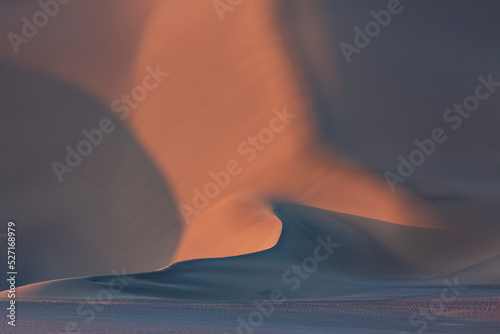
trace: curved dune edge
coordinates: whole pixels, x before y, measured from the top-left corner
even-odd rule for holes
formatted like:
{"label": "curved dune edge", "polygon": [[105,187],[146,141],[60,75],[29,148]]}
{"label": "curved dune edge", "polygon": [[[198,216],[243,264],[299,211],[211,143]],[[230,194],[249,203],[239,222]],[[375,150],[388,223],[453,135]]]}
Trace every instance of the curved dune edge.
{"label": "curved dune edge", "polygon": [[[250,221],[239,204],[224,202],[245,192],[260,194],[275,194],[310,206],[414,226],[440,226],[444,224],[431,208],[409,192],[392,193],[383,180],[368,171],[322,151],[316,128],[317,119],[312,111],[310,99],[301,87],[300,80],[285,43],[286,34],[276,19],[278,1],[244,2],[221,22],[210,0],[194,2],[148,1],[123,5],[121,1],[113,0],[101,8],[97,3],[71,3],[56,19],[14,59],[9,45],[0,49],[0,57],[71,83],[96,96],[111,108],[113,101],[137,85],[142,85],[148,66],[170,73],[168,77],[137,106],[124,121],[171,188],[177,203],[193,206],[196,189],[203,189],[212,179],[208,173],[224,171],[229,161],[238,161],[241,171],[200,214],[189,217],[173,261],[238,255],[267,249],[275,243],[279,234],[280,224],[275,217],[268,216]],[[249,152],[248,138],[268,127],[275,116],[274,109],[282,113],[285,108],[293,117],[255,157],[239,151],[240,144]],[[68,30],[85,42],[99,34],[98,43],[65,43]],[[9,13],[16,18],[32,12],[37,5],[19,6],[20,13]],[[78,24],[90,16],[93,22],[91,26]],[[16,28],[18,21],[5,23],[9,30]],[[220,234],[227,234],[228,238],[220,239]],[[183,31],[183,38],[179,40],[179,31]]]}
{"label": "curved dune edge", "polygon": [[[422,241],[426,239],[431,249],[436,240],[446,243],[450,232],[431,229],[410,227],[291,204],[274,204],[274,211],[284,224],[277,245],[265,251],[232,257],[191,260],[176,263],[162,270],[145,273],[99,276],[50,281],[18,288],[18,299],[79,300],[90,298],[101,300],[155,299],[176,300],[253,300],[268,299],[279,294],[288,300],[323,300],[341,298],[363,297],[385,295],[405,294],[410,295],[422,293],[411,288],[444,286],[447,277],[449,282],[459,282],[463,284],[499,284],[494,275],[480,270],[471,275],[474,266],[456,273],[452,271],[431,277],[425,277],[438,273],[425,265],[430,259],[416,251]],[[405,246],[387,242],[388,236],[401,240]],[[436,251],[432,256],[436,263],[440,260]],[[6,298],[6,292],[2,292],[0,298]],[[460,278],[460,272],[467,273]],[[411,259],[408,254],[415,254]]]}

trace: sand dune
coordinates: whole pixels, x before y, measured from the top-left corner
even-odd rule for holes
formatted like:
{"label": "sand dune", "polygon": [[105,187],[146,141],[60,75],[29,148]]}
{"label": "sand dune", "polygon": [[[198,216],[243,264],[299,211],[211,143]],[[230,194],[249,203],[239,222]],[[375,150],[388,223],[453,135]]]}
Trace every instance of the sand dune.
{"label": "sand dune", "polygon": [[[0,207],[0,219],[5,222],[13,220],[17,223],[19,246],[17,251],[19,276],[17,286],[53,279],[103,274],[126,267],[129,273],[138,271],[155,270],[169,262],[175,251],[182,228],[172,194],[165,185],[159,172],[121,121],[109,114],[107,108],[91,97],[72,86],[49,78],[39,73],[0,62],[0,84],[3,88],[0,103],[9,112],[4,115],[0,127],[0,151],[4,160],[0,167],[0,174],[9,176],[1,179],[2,203]],[[78,158],[78,153],[72,155],[73,168],[57,176],[52,165],[55,161],[66,166],[69,147],[76,152],[81,141],[88,139],[82,131],[91,131],[99,144],[93,147],[90,155]],[[114,130],[108,134],[94,135],[101,121],[110,118]],[[1,261],[0,269],[7,273],[7,261]],[[5,250],[6,241],[2,237],[0,247]],[[0,285],[2,289],[8,288],[5,279]],[[144,250],[158,254],[151,258]]]}
{"label": "sand dune", "polygon": [[[5,39],[0,46],[2,86],[10,87],[1,105],[14,111],[2,125],[0,143],[10,162],[4,167],[2,220],[16,218],[24,225],[23,283],[78,276],[19,287],[19,298],[82,300],[110,292],[114,301],[189,300],[250,301],[285,297],[294,301],[385,298],[440,294],[447,281],[480,286],[471,297],[498,292],[498,214],[498,94],[492,96],[454,138],[445,143],[437,153],[392,193],[383,172],[397,168],[398,155],[414,150],[414,141],[441,125],[443,112],[474,90],[478,76],[492,74],[499,79],[496,34],[495,3],[458,1],[453,5],[462,16],[452,22],[445,3],[421,2],[406,10],[398,28],[390,26],[353,65],[344,62],[338,46],[365,19],[375,3],[386,6],[387,1],[360,1],[355,4],[336,1],[243,1],[220,20],[211,0],[125,1],[76,1],[68,5],[17,54]],[[49,166],[69,144],[78,142],[81,130],[106,116],[118,121],[125,109],[117,110],[115,100],[144,84],[152,68],[167,74],[127,115],[112,138],[61,186]],[[18,31],[21,17],[39,9],[37,3],[21,2],[14,5],[2,4],[1,32]],[[130,274],[122,276],[94,276],[123,268]],[[473,24],[466,20],[471,13],[480,18]],[[4,145],[15,139],[16,151]]]}
{"label": "sand dune", "polygon": [[[452,235],[449,231],[401,226],[389,223],[289,204],[274,204],[274,211],[284,224],[278,243],[268,250],[234,257],[192,260],[179,262],[159,271],[128,275],[118,278],[114,276],[102,276],[54,281],[32,285],[19,289],[19,297],[29,299],[83,299],[107,288],[110,281],[123,280],[120,291],[113,295],[113,300],[128,299],[207,300],[253,300],[270,299],[272,295],[279,294],[289,300],[322,300],[373,295],[383,289],[387,295],[401,295],[402,291],[417,291],[417,287],[446,286],[445,279],[457,285],[500,284],[491,274],[471,267],[456,273],[458,267],[446,266],[449,260],[444,253],[436,251],[448,248],[447,243],[456,243],[464,236]],[[427,250],[418,252],[424,242],[428,243]],[[435,258],[436,254],[441,254],[441,259]]]}
{"label": "sand dune", "polygon": [[[109,115],[121,116],[110,109],[114,100],[143,82],[148,66],[169,72],[169,77],[132,110],[125,121],[142,148],[160,172],[164,183],[170,187],[176,203],[193,206],[196,189],[202,189],[212,180],[210,173],[225,170],[229,161],[238,161],[242,171],[198,214],[191,216],[173,261],[207,257],[239,255],[272,247],[279,236],[280,225],[263,203],[267,198],[276,196],[306,205],[414,226],[441,226],[440,220],[410,192],[391,193],[382,179],[371,174],[361,166],[326,152],[317,140],[315,116],[307,98],[297,79],[297,72],[289,57],[282,29],[276,21],[276,1],[244,3],[226,16],[222,23],[214,10],[212,1],[198,1],[131,2],[109,1],[104,7],[98,2],[75,2],[60,8],[60,13],[16,54],[6,39],[0,49],[0,56],[10,62],[33,69],[47,76],[75,86],[108,107]],[[253,159],[251,153],[241,154],[240,144],[247,153],[251,148],[248,140],[270,126],[276,116],[272,110],[285,110],[294,117],[266,144],[260,143]],[[36,5],[27,2],[6,8],[2,29],[6,32],[20,30],[16,16],[27,15],[38,9]],[[103,225],[108,230],[122,221],[117,219]],[[80,43],[69,42],[67,37],[79,35]],[[166,217],[178,215],[172,207]],[[64,152],[65,143],[53,148]],[[90,26],[77,23],[88,20],[92,22]],[[118,26],[112,23],[116,17],[120,17]],[[84,211],[84,205],[72,204]],[[47,118],[43,122],[55,122]],[[160,220],[151,223],[161,225]]]}

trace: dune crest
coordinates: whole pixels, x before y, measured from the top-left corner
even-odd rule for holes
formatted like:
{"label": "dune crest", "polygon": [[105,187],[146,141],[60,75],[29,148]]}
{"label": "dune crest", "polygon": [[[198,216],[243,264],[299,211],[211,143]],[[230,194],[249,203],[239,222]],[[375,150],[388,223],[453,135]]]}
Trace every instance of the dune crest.
{"label": "dune crest", "polygon": [[[448,267],[443,271],[427,266],[430,255],[413,252],[424,240],[431,244],[438,240],[451,243],[449,231],[403,226],[291,204],[274,204],[274,211],[284,224],[277,245],[267,250],[250,254],[223,258],[202,259],[179,262],[159,271],[118,276],[98,276],[45,282],[19,288],[20,298],[59,299],[83,299],[109,287],[110,281],[124,281],[120,291],[113,291],[113,300],[136,299],[199,300],[255,300],[268,299],[279,294],[288,300],[315,300],[353,297],[380,291],[390,295],[390,291],[399,291],[416,287],[444,285],[444,278],[451,277],[462,284],[484,283],[479,270],[474,277],[468,269],[462,279],[456,268]],[[386,242],[390,239],[404,239],[404,245]],[[444,257],[441,262],[433,256],[434,262],[444,263]]]}

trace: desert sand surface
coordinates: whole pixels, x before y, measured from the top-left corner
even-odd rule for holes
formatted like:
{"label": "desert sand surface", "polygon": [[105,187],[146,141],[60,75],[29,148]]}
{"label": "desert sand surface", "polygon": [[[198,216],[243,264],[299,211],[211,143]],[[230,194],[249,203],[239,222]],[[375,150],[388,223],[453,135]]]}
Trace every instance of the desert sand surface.
{"label": "desert sand surface", "polygon": [[[410,323],[410,319],[415,310],[427,310],[432,303],[432,299],[401,300],[354,302],[286,302],[266,308],[265,313],[261,318],[251,316],[258,310],[254,303],[230,302],[127,302],[86,305],[81,316],[74,314],[79,305],[75,302],[47,301],[23,301],[20,305],[20,309],[23,313],[23,322],[16,330],[35,334],[58,333],[69,327],[73,332],[110,333],[130,334],[141,333],[261,333],[265,334],[332,333],[395,334],[415,332],[421,330],[427,333],[471,333],[492,334],[497,333],[500,320],[499,297],[486,297],[474,300],[461,299],[447,305],[445,311],[439,311],[434,314],[428,310],[427,318],[421,315],[414,319],[418,324]],[[3,323],[0,328],[7,329]]]}
{"label": "desert sand surface", "polygon": [[[387,1],[230,1],[233,5],[221,15],[212,0],[74,1],[59,7],[59,11],[32,39],[13,48],[7,37],[0,44],[1,105],[6,111],[0,126],[2,167],[0,220],[16,219],[20,226],[19,333],[56,332],[74,324],[91,333],[216,333],[237,331],[238,317],[248,315],[252,301],[265,300],[282,291],[288,299],[254,332],[271,333],[394,333],[417,331],[424,324],[410,320],[413,313],[425,310],[436,300],[445,308],[426,319],[426,333],[494,333],[499,324],[500,245],[500,157],[498,128],[500,93],[495,93],[496,84],[484,85],[485,76],[500,82],[497,5],[491,1],[405,2],[401,13],[348,64],[338,45],[352,39],[353,28],[369,19],[370,11],[387,7]],[[96,127],[106,118],[116,127],[63,181],[54,174],[53,161],[65,161],[67,146],[75,147],[85,131]],[[399,158],[415,151],[415,140],[426,140],[436,127],[448,136],[415,171],[392,189],[384,175],[398,169]],[[37,2],[9,1],[0,5],[0,33],[19,31],[22,17],[40,9]],[[474,114],[446,123],[442,114],[477,91],[478,82],[489,94]],[[83,301],[109,299],[91,322],[76,311]],[[122,98],[142,88],[147,94],[131,102]],[[442,295],[458,291],[452,302]]]}

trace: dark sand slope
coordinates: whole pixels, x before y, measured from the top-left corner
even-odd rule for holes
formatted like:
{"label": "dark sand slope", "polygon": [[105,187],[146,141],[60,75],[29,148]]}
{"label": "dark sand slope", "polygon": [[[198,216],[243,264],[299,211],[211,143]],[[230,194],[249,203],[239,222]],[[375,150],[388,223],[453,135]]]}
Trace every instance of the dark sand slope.
{"label": "dark sand slope", "polygon": [[445,112],[456,104],[463,104],[467,97],[474,94],[480,75],[486,78],[491,74],[495,82],[500,81],[499,55],[500,21],[491,13],[499,13],[500,3],[495,1],[402,1],[402,11],[358,54],[352,55],[351,64],[347,61],[339,46],[342,42],[353,44],[355,26],[362,27],[373,18],[369,11],[386,9],[388,1],[382,0],[336,1],[324,0],[314,1],[296,0],[280,2],[284,14],[280,20],[291,41],[289,45],[303,80],[307,82],[308,91],[313,103],[321,137],[335,152],[355,161],[383,179],[386,171],[397,172],[400,154],[406,159],[417,147],[414,141],[428,139],[435,128],[442,128],[447,136],[446,142],[436,145],[435,150],[413,174],[397,186],[411,192],[425,203],[446,222],[452,226],[470,228],[471,235],[486,229],[495,230],[484,236],[484,244],[498,244],[500,185],[499,114],[500,94],[498,88],[470,115],[450,121],[450,114],[444,121]]}
{"label": "dark sand slope", "polygon": [[[446,254],[445,249],[460,243],[464,236],[454,231],[409,227],[291,204],[275,204],[275,212],[284,224],[278,243],[272,249],[245,255],[222,258],[192,260],[176,263],[165,269],[153,272],[127,275],[119,279],[124,282],[113,296],[113,300],[134,299],[205,300],[258,300],[271,298],[280,291],[289,300],[329,300],[350,298],[367,299],[376,298],[380,295],[406,296],[427,294],[428,289],[441,289],[448,285],[500,284],[496,270],[483,270],[481,265],[468,268],[465,264],[448,263],[453,254]],[[98,276],[83,278],[52,281],[32,285],[19,289],[19,297],[30,299],[85,299],[108,287],[111,282],[118,283],[115,276]]]}
{"label": "dark sand slope", "polygon": [[[111,274],[112,270],[131,272],[155,270],[169,262],[181,233],[181,225],[172,196],[161,175],[121,121],[93,97],[66,83],[59,82],[39,73],[0,62],[0,104],[4,110],[0,124],[0,175],[5,176],[0,181],[0,219],[4,224],[13,218],[17,225],[18,245],[17,254],[18,286],[53,279],[90,275]],[[71,172],[63,173],[60,182],[51,164],[55,161],[66,165],[67,145],[76,151],[78,143],[88,139],[81,131],[95,132],[102,120],[108,118],[113,122],[114,130],[103,137]],[[0,271],[7,273],[7,261],[0,261]],[[0,238],[0,251],[6,254],[6,243]],[[3,279],[0,284],[2,290],[7,288],[7,282]]]}

